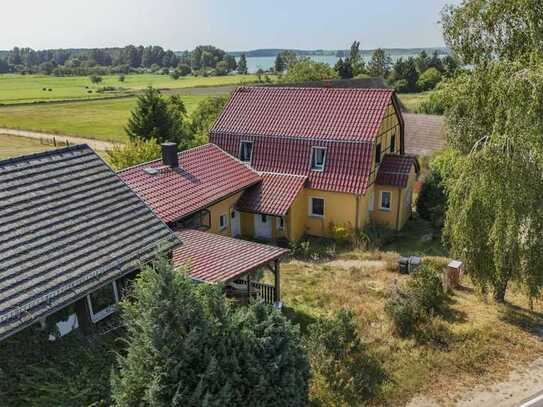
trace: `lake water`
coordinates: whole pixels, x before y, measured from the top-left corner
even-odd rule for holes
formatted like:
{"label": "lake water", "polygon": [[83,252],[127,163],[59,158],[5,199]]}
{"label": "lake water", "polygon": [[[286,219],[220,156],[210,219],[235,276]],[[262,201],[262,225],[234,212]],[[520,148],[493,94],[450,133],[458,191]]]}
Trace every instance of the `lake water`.
{"label": "lake water", "polygon": [[[265,71],[274,67],[275,57],[247,57],[247,61],[248,71],[251,73],[255,73],[259,68]],[[329,56],[315,55],[309,57],[316,62],[326,63],[333,67],[337,62],[339,58],[335,56]],[[401,57],[405,59],[412,56],[417,56],[414,54],[407,54],[401,55],[395,54],[397,55],[391,55],[392,62],[394,62]],[[371,55],[363,55],[362,57],[366,63],[371,60]],[[442,57],[445,55],[441,55]]]}

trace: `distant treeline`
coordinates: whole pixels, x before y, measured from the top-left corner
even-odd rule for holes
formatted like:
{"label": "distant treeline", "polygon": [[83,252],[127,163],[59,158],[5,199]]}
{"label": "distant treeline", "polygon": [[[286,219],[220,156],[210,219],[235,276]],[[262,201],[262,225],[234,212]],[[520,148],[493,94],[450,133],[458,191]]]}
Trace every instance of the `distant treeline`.
{"label": "distant treeline", "polygon": [[[314,50],[304,50],[272,49],[255,49],[257,50],[228,52],[228,54],[238,57],[244,54],[248,57],[274,57],[286,51],[292,51],[299,56],[336,56],[341,58],[345,58],[349,56],[351,50],[324,50],[320,49]],[[400,48],[383,49],[388,55],[393,56],[417,55],[424,51],[429,54],[433,54],[436,50],[439,55],[445,55],[449,54],[449,50],[446,48],[441,48],[408,48],[404,49]],[[375,50],[360,50],[360,53],[365,56],[372,56]]]}
{"label": "distant treeline", "polygon": [[159,46],[139,46],[129,45],[121,48],[65,49],[52,49],[38,50],[15,47],[9,51],[0,51],[0,73],[39,73],[60,76],[100,74],[126,74],[132,72],[153,72],[170,73],[174,72],[181,76],[190,74],[203,75],[225,75],[237,69],[237,64],[235,58],[224,51],[212,46],[199,46],[191,51],[177,52],[166,50]]}

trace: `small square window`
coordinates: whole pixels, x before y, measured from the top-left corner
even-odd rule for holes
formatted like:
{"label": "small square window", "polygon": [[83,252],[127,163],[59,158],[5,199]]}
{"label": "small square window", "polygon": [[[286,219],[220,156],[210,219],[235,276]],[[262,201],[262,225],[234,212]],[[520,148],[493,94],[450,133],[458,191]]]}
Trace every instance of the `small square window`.
{"label": "small square window", "polygon": [[227,215],[225,214],[221,214],[219,217],[219,226],[221,230],[224,230],[227,226]]}
{"label": "small square window", "polygon": [[310,198],[310,214],[311,216],[320,217],[324,217],[324,210],[325,204],[324,199],[320,198]]}
{"label": "small square window", "polygon": [[311,165],[311,169],[317,171],[323,171],[324,169],[326,153],[326,148],[314,147],[312,149]]}
{"label": "small square window", "polygon": [[390,145],[390,152],[393,153],[395,152],[395,144],[396,136],[394,134],[391,136]]}
{"label": "small square window", "polygon": [[263,214],[261,214],[261,222],[263,223],[267,223],[267,215]]}
{"label": "small square window", "polygon": [[381,144],[377,144],[376,146],[375,153],[375,162],[376,164],[380,164],[381,160]]}
{"label": "small square window", "polygon": [[240,161],[248,163],[250,163],[252,158],[252,153],[253,143],[251,142],[246,142],[242,141],[240,147]]}
{"label": "small square window", "polygon": [[382,191],[381,194],[380,210],[385,210],[387,211],[391,209],[391,192],[386,191]]}

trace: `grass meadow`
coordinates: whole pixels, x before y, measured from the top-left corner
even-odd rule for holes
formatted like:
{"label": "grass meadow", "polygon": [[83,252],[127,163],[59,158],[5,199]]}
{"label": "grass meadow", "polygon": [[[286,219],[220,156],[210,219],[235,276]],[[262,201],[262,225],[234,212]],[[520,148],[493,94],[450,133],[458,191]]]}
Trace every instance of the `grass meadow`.
{"label": "grass meadow", "polygon": [[[487,384],[506,379],[513,368],[535,360],[543,351],[540,328],[543,323],[542,304],[536,304],[532,310],[525,296],[513,288],[508,295],[508,304],[498,305],[481,295],[467,276],[463,279],[461,288],[453,291],[449,301],[450,311],[446,317],[436,317],[429,331],[434,336],[424,340],[412,337],[400,338],[394,335],[392,325],[384,312],[384,304],[394,286],[408,277],[398,273],[397,264],[400,254],[419,254],[436,263],[447,263],[446,252],[440,245],[440,239],[429,234],[430,228],[425,222],[414,219],[407,226],[411,234],[401,234],[382,251],[337,251],[336,255],[323,261],[312,261],[293,259],[283,263],[281,274],[282,299],[286,314],[307,333],[307,327],[319,317],[328,316],[343,308],[351,310],[356,316],[360,336],[368,345],[368,350],[380,360],[390,379],[370,405],[403,405],[416,395],[422,394],[437,401],[439,405],[452,406],[457,396],[479,384]],[[313,383],[311,390],[312,398],[326,399],[326,390]]]}
{"label": "grass meadow", "polygon": [[0,134],[0,160],[21,155],[36,153],[48,150],[54,148],[53,146],[46,144],[42,144],[39,140],[23,137]]}
{"label": "grass meadow", "polygon": [[[134,74],[126,75],[124,82],[120,82],[117,75],[102,76],[102,82],[96,85],[92,84],[87,76],[65,77],[60,77],[41,75],[0,74],[0,104],[11,104],[41,102],[78,99],[101,98],[108,96],[121,96],[133,93],[149,86],[161,89],[176,89],[230,85],[236,85],[254,82],[258,79],[256,75],[233,75],[214,77],[182,77],[176,80],[167,75],[149,74]],[[96,90],[104,86],[118,88],[111,92],[97,93]]]}
{"label": "grass meadow", "polygon": [[428,100],[433,91],[429,91],[425,92],[415,93],[410,93],[398,94],[398,97],[403,105],[407,110],[408,112],[413,113],[417,113],[418,108],[420,104]]}
{"label": "grass meadow", "polygon": [[[23,129],[65,135],[78,136],[93,139],[117,142],[126,142],[127,138],[124,128],[130,115],[131,110],[135,107],[136,97],[117,99],[73,102],[65,103],[53,103],[0,107],[0,127]],[[208,97],[203,95],[185,95],[181,97],[189,113],[196,107],[198,103]]]}

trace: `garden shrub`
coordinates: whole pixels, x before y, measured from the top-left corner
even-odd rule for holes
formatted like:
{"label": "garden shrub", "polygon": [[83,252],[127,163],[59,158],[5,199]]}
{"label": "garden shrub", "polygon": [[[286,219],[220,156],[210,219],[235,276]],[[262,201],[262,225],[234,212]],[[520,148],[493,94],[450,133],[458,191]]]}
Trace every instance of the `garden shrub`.
{"label": "garden shrub", "polygon": [[447,294],[443,288],[441,279],[439,269],[423,263],[415,272],[406,283],[397,287],[385,304],[385,312],[389,317],[393,324],[395,332],[400,336],[404,337],[412,335],[418,331],[431,320],[434,315],[444,315],[447,311]]}
{"label": "garden shrub", "polygon": [[342,309],[331,319],[324,318],[310,326],[310,334],[307,340],[307,347],[314,376],[313,380],[314,398],[326,404],[339,405],[358,405],[374,397],[387,378],[379,360],[373,356],[358,335],[353,313]]}

